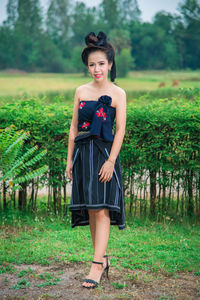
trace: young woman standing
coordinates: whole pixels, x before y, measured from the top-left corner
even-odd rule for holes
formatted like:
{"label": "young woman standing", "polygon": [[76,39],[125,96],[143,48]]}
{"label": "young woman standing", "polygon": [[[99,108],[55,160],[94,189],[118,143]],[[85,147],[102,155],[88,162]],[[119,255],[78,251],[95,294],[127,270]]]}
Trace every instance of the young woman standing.
{"label": "young woman standing", "polygon": [[[106,254],[106,250],[110,231],[110,225],[118,225],[119,229],[125,229],[125,223],[124,200],[120,159],[119,151],[122,145],[126,126],[126,94],[124,90],[113,83],[116,77],[115,52],[113,46],[107,42],[107,38],[106,34],[100,31],[96,37],[95,32],[91,32],[84,38],[87,46],[83,49],[82,56],[82,61],[87,67],[92,79],[92,81],[77,88],[75,93],[73,115],[69,133],[67,167],[66,171],[69,179],[72,180],[72,191],[70,205],[72,227],[79,226],[90,225],[91,236],[94,248],[94,257],[89,274],[85,279],[82,286],[88,288],[93,288],[97,286],[104,272],[108,273],[110,263]],[[116,116],[116,131],[115,134],[112,127]],[[108,78],[109,70],[111,81]]]}

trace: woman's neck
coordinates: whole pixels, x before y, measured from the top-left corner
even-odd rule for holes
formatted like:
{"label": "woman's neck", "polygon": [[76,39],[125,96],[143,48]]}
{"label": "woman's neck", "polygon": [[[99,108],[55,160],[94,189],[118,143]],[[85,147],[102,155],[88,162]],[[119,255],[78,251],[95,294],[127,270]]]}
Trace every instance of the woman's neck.
{"label": "woman's neck", "polygon": [[92,82],[92,86],[96,89],[98,89],[100,91],[106,90],[106,89],[110,88],[112,84],[107,80],[108,81],[104,82],[97,83],[94,81]]}

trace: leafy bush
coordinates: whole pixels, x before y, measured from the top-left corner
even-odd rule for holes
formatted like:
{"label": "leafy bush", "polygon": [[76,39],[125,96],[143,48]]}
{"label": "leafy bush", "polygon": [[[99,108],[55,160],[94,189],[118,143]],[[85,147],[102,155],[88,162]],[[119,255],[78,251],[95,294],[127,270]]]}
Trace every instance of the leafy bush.
{"label": "leafy bush", "polygon": [[48,152],[45,150],[41,151],[39,154],[33,155],[38,148],[37,145],[29,149],[24,151],[23,145],[28,138],[30,138],[30,133],[23,130],[16,131],[14,124],[0,131],[0,181],[9,181],[9,187],[13,187],[13,190],[20,189],[21,187],[19,184],[30,180],[42,174],[47,171],[48,167],[47,165],[42,166],[35,169],[32,167]]}

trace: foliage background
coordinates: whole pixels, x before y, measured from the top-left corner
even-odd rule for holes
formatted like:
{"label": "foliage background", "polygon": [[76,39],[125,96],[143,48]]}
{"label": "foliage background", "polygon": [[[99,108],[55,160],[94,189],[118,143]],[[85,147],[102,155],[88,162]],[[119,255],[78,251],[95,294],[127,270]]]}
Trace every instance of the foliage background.
{"label": "foliage background", "polygon": [[39,0],[9,0],[7,7],[7,20],[0,26],[0,69],[14,68],[34,72],[86,72],[86,67],[82,64],[80,54],[83,47],[85,35],[91,31],[97,33],[101,30],[106,32],[109,41],[115,46],[118,63],[119,76],[125,76],[129,70],[162,69],[198,69],[200,65],[200,4],[198,0],[180,0],[178,11],[179,15],[160,11],[154,16],[153,23],[142,22],[140,17],[141,13],[136,0],[102,0],[99,6],[87,7],[83,2],[68,0],[50,0],[46,15],[42,15],[42,9]]}

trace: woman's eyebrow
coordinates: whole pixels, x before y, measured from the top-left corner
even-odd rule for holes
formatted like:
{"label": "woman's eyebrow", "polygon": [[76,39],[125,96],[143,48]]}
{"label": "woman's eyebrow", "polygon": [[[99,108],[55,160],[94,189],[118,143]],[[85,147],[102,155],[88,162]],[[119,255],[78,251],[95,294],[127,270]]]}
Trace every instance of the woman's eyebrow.
{"label": "woman's eyebrow", "polygon": [[[97,62],[99,63],[102,62],[106,62],[103,60],[101,61]],[[91,62],[89,63],[93,63],[95,62]]]}

